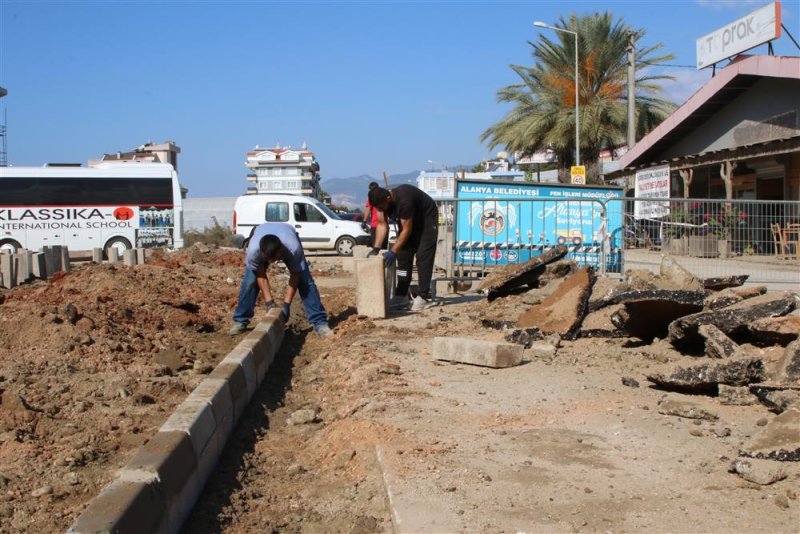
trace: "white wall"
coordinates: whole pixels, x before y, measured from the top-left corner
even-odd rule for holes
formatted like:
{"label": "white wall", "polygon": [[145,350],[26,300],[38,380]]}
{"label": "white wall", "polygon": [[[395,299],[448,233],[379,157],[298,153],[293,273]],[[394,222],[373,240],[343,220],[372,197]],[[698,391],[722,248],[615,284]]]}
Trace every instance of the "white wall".
{"label": "white wall", "polygon": [[187,198],[183,200],[184,214],[184,231],[193,230],[202,231],[206,228],[210,228],[214,226],[214,217],[220,226],[232,227],[233,223],[233,213],[235,202],[237,197],[212,197],[208,198]]}

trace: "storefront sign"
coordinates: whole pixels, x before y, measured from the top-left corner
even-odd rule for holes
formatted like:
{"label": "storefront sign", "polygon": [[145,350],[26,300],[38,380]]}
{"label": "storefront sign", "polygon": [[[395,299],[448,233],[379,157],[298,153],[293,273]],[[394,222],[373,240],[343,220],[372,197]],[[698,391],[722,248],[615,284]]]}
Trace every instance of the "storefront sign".
{"label": "storefront sign", "polygon": [[[669,165],[666,165],[637,171],[635,177],[635,197],[640,198],[664,198],[668,200],[670,192],[670,169]],[[652,202],[636,201],[634,208],[634,216],[637,220],[641,219],[658,218],[668,215],[669,211],[669,201]]]}
{"label": "storefront sign", "polygon": [[698,70],[709,66],[779,37],[781,30],[781,2],[774,2],[745,16],[696,40],[696,64]]}

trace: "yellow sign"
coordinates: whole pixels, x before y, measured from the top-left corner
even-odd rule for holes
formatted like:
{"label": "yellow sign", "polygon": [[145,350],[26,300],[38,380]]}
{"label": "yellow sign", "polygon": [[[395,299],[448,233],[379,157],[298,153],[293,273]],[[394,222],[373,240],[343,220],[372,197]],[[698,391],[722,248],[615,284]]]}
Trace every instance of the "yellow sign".
{"label": "yellow sign", "polygon": [[584,185],[586,184],[586,177],[585,166],[571,166],[571,184]]}

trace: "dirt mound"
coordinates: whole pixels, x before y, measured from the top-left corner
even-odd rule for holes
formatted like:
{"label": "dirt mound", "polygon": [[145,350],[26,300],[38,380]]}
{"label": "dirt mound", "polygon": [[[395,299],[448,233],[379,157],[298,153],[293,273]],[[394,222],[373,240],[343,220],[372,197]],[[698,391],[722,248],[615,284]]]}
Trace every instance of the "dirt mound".
{"label": "dirt mound", "polygon": [[157,429],[173,409],[237,342],[226,333],[238,289],[243,253],[235,250],[190,248],[176,253],[156,252],[146,264],[133,267],[107,264],[73,266],[74,271],[5,292],[0,305],[0,485],[4,490],[0,500],[0,531],[65,531],[86,503],[142,443]]}

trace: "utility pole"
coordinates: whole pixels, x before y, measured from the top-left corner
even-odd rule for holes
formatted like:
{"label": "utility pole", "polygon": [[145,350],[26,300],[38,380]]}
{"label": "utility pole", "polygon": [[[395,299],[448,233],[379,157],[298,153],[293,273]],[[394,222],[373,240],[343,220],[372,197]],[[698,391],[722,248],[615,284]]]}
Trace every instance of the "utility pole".
{"label": "utility pole", "polygon": [[627,138],[628,150],[632,149],[636,142],[636,123],[635,100],[635,43],[637,35],[636,32],[630,31],[628,34],[628,44],[627,48],[628,56],[628,78],[627,89],[628,111],[628,119]]}

